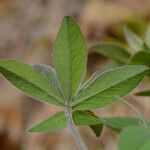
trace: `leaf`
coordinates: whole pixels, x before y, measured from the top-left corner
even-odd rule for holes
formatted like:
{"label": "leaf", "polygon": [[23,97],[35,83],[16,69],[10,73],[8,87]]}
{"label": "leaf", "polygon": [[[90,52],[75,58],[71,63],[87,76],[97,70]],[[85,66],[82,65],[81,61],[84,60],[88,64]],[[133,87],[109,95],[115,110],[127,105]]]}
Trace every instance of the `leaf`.
{"label": "leaf", "polygon": [[150,148],[150,140],[140,149],[141,150],[149,150]]}
{"label": "leaf", "polygon": [[91,125],[102,124],[102,123],[101,119],[96,116],[91,112],[87,111],[74,111],[73,114],[74,121],[76,125]]}
{"label": "leaf", "polygon": [[126,26],[123,28],[123,31],[125,35],[125,37],[130,47],[136,52],[142,49],[144,49],[144,44],[143,40],[134,33]]}
{"label": "leaf", "polygon": [[[50,131],[48,132],[56,131],[62,129],[66,127],[68,123],[67,124],[67,119],[65,115],[65,112],[63,111],[61,111],[57,113],[45,120],[37,125],[36,125],[30,129],[29,128],[29,132],[46,132]],[[87,112],[79,111],[74,111],[73,114],[73,118],[76,126],[77,124],[77,126],[84,125],[97,125],[102,124],[101,118],[100,120],[98,117],[94,116],[91,114]],[[98,135],[98,130],[100,129],[97,129],[97,133]]]}
{"label": "leaf", "polygon": [[98,117],[91,111],[74,111],[73,114],[74,121],[76,125],[89,125],[89,126],[93,131],[98,138],[101,134],[103,126],[103,124],[102,120]]}
{"label": "leaf", "polygon": [[87,52],[85,40],[77,24],[71,17],[67,16],[63,18],[63,20],[57,37],[54,48],[53,54],[54,62],[59,81],[60,81],[61,87],[67,100],[71,100],[76,93],[78,89],[79,86],[84,78],[87,61]]}
{"label": "leaf", "polygon": [[95,80],[91,82],[91,84],[86,87],[78,96],[75,101],[73,101],[74,110],[87,110],[94,109],[98,108],[103,107],[114,102],[120,98],[118,97],[121,97],[127,94],[133,90],[141,81],[146,74],[147,74],[149,70],[148,67],[144,66],[123,66],[125,67],[121,67],[107,71],[99,75]]}
{"label": "leaf", "polygon": [[35,64],[34,63],[33,68],[35,68],[35,70],[37,70],[45,79],[46,81],[47,79],[47,83],[48,82],[58,91],[59,91],[60,94],[63,95],[59,82],[57,76],[55,69],[49,66],[41,64]]}
{"label": "leaf", "polygon": [[100,136],[102,132],[103,126],[103,124],[99,124],[95,125],[90,125],[90,127],[93,131],[97,137],[101,137]]}
{"label": "leaf", "polygon": [[91,47],[90,50],[91,48],[91,52],[97,52],[104,55],[105,56],[114,60],[118,62],[118,63],[125,64],[128,60],[130,56],[130,55],[125,48],[119,45],[111,43],[102,43],[104,44],[99,44]]}
{"label": "leaf", "polygon": [[104,72],[111,69],[117,68],[123,66],[123,64],[119,64],[119,63],[112,60],[109,61],[102,66],[99,72],[100,73]]}
{"label": "leaf", "polygon": [[146,90],[148,91],[142,91],[135,94],[138,96],[150,96],[150,90]]}
{"label": "leaf", "polygon": [[135,53],[131,58],[128,64],[133,65],[145,65],[149,67],[150,67],[150,52],[146,51],[140,51],[136,53]]}
{"label": "leaf", "polygon": [[95,81],[96,77],[98,77],[100,73],[104,73],[102,72],[106,71],[110,69],[113,69],[122,66],[116,62],[112,61],[110,61],[107,63],[103,66],[102,66],[100,70],[93,73],[91,77],[81,85],[80,90],[80,92],[84,90],[86,86],[87,87],[94,79]]}
{"label": "leaf", "polygon": [[149,150],[147,149],[143,149],[143,147],[145,147],[150,141],[150,135],[149,128],[136,127],[136,126],[134,127],[129,127],[123,130],[121,133],[119,141],[119,150]]}
{"label": "leaf", "polygon": [[65,116],[65,112],[63,111],[61,111],[57,113],[50,117],[44,121],[42,122],[37,125],[36,125],[30,129],[29,128],[29,132],[49,132],[47,131],[51,132],[59,130],[64,128],[67,127],[67,120]]}
{"label": "leaf", "polygon": [[140,126],[141,124],[141,120],[137,118],[125,117],[112,117],[110,118],[102,118],[103,122],[104,125],[107,126],[107,127],[119,132],[125,128],[129,127],[130,126]]}
{"label": "leaf", "polygon": [[93,73],[89,79],[82,84],[80,88],[78,93],[81,93],[85,88],[86,87],[94,80],[96,79],[99,74],[99,71],[97,71]]}
{"label": "leaf", "polygon": [[147,29],[146,36],[146,44],[150,50],[150,24],[149,24]]}
{"label": "leaf", "polygon": [[42,102],[47,102],[51,104],[58,105],[63,105],[63,104],[60,100],[61,98],[59,94],[40,74],[34,69],[30,66],[26,64],[17,61],[11,60],[1,60],[0,63],[0,71],[5,77],[8,80],[19,89],[28,95],[39,100],[44,101]]}

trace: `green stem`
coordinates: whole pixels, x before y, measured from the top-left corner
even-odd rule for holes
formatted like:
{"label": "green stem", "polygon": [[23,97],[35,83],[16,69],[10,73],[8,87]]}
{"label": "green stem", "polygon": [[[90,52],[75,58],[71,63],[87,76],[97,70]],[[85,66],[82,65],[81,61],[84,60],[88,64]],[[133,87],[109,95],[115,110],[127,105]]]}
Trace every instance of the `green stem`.
{"label": "green stem", "polygon": [[87,148],[85,144],[81,138],[79,133],[74,123],[74,121],[72,115],[72,111],[71,107],[67,106],[66,109],[66,115],[70,128],[72,132],[72,134],[77,145],[79,146],[80,150],[87,150]]}

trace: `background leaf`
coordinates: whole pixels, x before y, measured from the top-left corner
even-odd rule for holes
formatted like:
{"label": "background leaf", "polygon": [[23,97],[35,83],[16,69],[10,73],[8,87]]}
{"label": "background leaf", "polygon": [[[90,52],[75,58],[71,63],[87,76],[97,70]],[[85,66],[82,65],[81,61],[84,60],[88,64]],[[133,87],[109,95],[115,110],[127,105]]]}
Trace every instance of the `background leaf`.
{"label": "background leaf", "polygon": [[148,91],[143,91],[136,93],[136,95],[141,96],[150,96],[150,90],[146,90]]}
{"label": "background leaf", "polygon": [[150,142],[150,135],[149,128],[145,129],[147,128],[137,127],[129,127],[125,129],[121,132],[121,133],[119,141],[119,150],[146,150],[148,149],[143,149],[143,146],[144,148],[146,144]]}
{"label": "background leaf", "polygon": [[26,64],[17,61],[11,60],[1,60],[0,63],[0,71],[6,78],[8,80],[14,85],[22,91],[29,96],[30,96],[39,100],[50,103],[50,104],[59,105],[63,105],[63,104],[60,99],[62,99],[61,98],[59,94],[52,86],[52,85],[47,82],[43,76],[30,66]]}
{"label": "background leaf", "polygon": [[131,58],[128,64],[135,65],[145,65],[149,67],[150,67],[150,52],[146,51],[140,51],[136,53],[135,53]]}
{"label": "background leaf", "polygon": [[65,96],[69,101],[71,96],[71,98],[72,98],[76,92],[84,76],[87,62],[87,52],[85,40],[77,24],[71,17],[67,16],[63,19],[55,44],[53,54],[54,62],[56,69],[57,74],[62,88]]}
{"label": "background leaf", "polygon": [[118,62],[118,63],[125,64],[128,60],[130,56],[130,55],[127,51],[126,49],[119,45],[111,43],[102,43],[104,44],[99,44],[91,47],[90,50],[91,48],[91,52],[97,52],[104,55],[105,56],[114,60]]}
{"label": "background leaf", "polygon": [[129,127],[130,126],[140,126],[141,124],[141,120],[137,118],[125,117],[113,117],[109,118],[102,118],[103,120],[103,124],[109,128],[113,129],[114,130],[119,132],[125,128]]}
{"label": "background leaf", "polygon": [[149,24],[147,29],[146,38],[146,44],[150,50],[150,24]]}
{"label": "background leaf", "polygon": [[140,149],[141,150],[149,150],[150,148],[150,140]]}
{"label": "background leaf", "polygon": [[133,90],[141,81],[143,78],[148,72],[148,67],[144,66],[125,66],[123,67],[122,67],[110,70],[105,72],[101,74],[89,85],[81,92],[77,99],[73,102],[74,108],[76,110],[86,110],[98,108],[103,107],[114,102],[120,98],[117,97],[121,97],[127,94]]}
{"label": "background leaf", "polygon": [[136,52],[142,49],[144,49],[144,44],[143,40],[134,33],[127,27],[125,26],[123,29],[123,31],[125,35],[125,37],[128,43],[132,50],[134,50],[134,52]]}
{"label": "background leaf", "polygon": [[95,125],[90,125],[90,127],[93,131],[97,137],[101,137],[100,136],[102,132],[103,126],[103,124],[99,124]]}

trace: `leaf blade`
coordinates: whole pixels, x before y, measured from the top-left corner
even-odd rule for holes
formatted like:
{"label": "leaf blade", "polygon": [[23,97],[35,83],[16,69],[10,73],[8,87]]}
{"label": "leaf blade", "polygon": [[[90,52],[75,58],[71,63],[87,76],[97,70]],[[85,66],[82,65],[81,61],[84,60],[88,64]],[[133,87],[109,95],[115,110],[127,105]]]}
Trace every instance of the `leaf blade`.
{"label": "leaf blade", "polygon": [[80,125],[89,125],[89,126],[98,138],[101,134],[103,128],[103,124],[102,120],[98,117],[91,111],[74,111],[73,114],[73,116],[75,124],[79,126]]}
{"label": "leaf blade", "polygon": [[147,29],[146,36],[146,44],[150,50],[150,24],[149,24]]}
{"label": "leaf blade", "polygon": [[74,111],[73,114],[74,121],[76,125],[93,125],[102,124],[102,120],[93,114],[93,112],[89,111]]}
{"label": "leaf blade", "polygon": [[30,66],[26,64],[22,63],[18,61],[10,60],[1,60],[0,63],[0,71],[5,77],[7,79],[14,85],[19,89],[29,96],[35,98],[44,102],[47,102],[51,104],[58,105],[62,106],[64,104],[59,100],[60,98],[60,96],[56,90],[49,84],[45,80],[41,75]]}
{"label": "leaf blade", "polygon": [[144,66],[123,66],[125,67],[121,67],[107,71],[99,75],[95,81],[94,81],[88,86],[83,91],[74,102],[73,105],[75,110],[85,110],[94,109],[98,108],[103,107],[118,100],[118,98],[123,96],[127,94],[133,90],[141,81],[143,78],[148,72],[148,67]]}
{"label": "leaf blade", "polygon": [[142,147],[140,150],[149,150],[150,148],[150,140],[148,140],[146,144],[143,146]]}
{"label": "leaf blade", "polygon": [[139,127],[133,126],[135,127],[129,127],[123,130],[120,136],[119,143],[119,150],[141,150],[141,148],[145,145],[147,141],[150,141],[150,136],[149,129]]}
{"label": "leaf blade", "polygon": [[55,69],[49,66],[41,64],[35,64],[34,63],[33,68],[35,68],[35,70],[39,72],[47,81],[48,82],[58,91],[59,91],[59,92],[63,97],[63,93],[61,89],[60,84],[58,80],[57,75]]}
{"label": "leaf blade", "polygon": [[67,120],[65,116],[65,112],[63,111],[61,111],[53,115],[47,119],[38,124],[34,126],[27,131],[31,132],[53,132],[64,128],[67,127]]}
{"label": "leaf blade", "polygon": [[77,24],[71,17],[67,16],[63,18],[63,20],[57,37],[55,43],[53,54],[54,62],[59,81],[60,81],[61,87],[63,91],[66,98],[67,99],[73,98],[73,97],[82,81],[83,78],[85,74],[85,70],[87,62],[87,52],[85,40]]}
{"label": "leaf blade", "polygon": [[134,33],[133,33],[126,25],[123,29],[124,34],[127,41],[130,47],[136,52],[142,49],[144,49],[144,44],[143,40]]}
{"label": "leaf blade", "polygon": [[96,137],[100,137],[101,133],[102,133],[103,125],[104,124],[98,124],[96,125],[90,125],[90,127],[94,133],[95,133]]}
{"label": "leaf blade", "polygon": [[127,59],[131,56],[130,55],[127,50],[123,47],[119,45],[111,43],[102,43],[104,44],[99,44],[91,47],[90,50],[91,48],[91,52],[97,52],[103,54],[103,55],[116,61],[119,63],[124,64],[129,60]]}
{"label": "leaf blade", "polygon": [[141,124],[141,120],[137,118],[129,117],[112,117],[108,118],[101,118],[104,120],[103,123],[106,127],[107,125],[107,127],[119,132],[125,128],[129,127],[130,126],[140,126]]}
{"label": "leaf blade", "polygon": [[150,96],[150,90],[145,90],[147,91],[142,91],[135,94],[138,96]]}
{"label": "leaf blade", "polygon": [[149,67],[150,67],[150,53],[147,51],[141,50],[143,51],[140,51],[134,54],[129,61],[128,65],[129,64],[132,65],[145,65]]}

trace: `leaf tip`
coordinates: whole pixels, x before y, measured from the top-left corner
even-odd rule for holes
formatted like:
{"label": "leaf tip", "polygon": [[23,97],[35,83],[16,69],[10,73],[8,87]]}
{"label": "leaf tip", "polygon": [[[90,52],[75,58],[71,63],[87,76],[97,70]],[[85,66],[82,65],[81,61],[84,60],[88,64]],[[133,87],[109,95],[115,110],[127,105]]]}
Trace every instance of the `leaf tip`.
{"label": "leaf tip", "polygon": [[33,128],[29,128],[31,129],[27,129],[27,132],[32,133],[33,132]]}
{"label": "leaf tip", "polygon": [[70,15],[67,15],[63,17],[63,21],[74,20]]}

